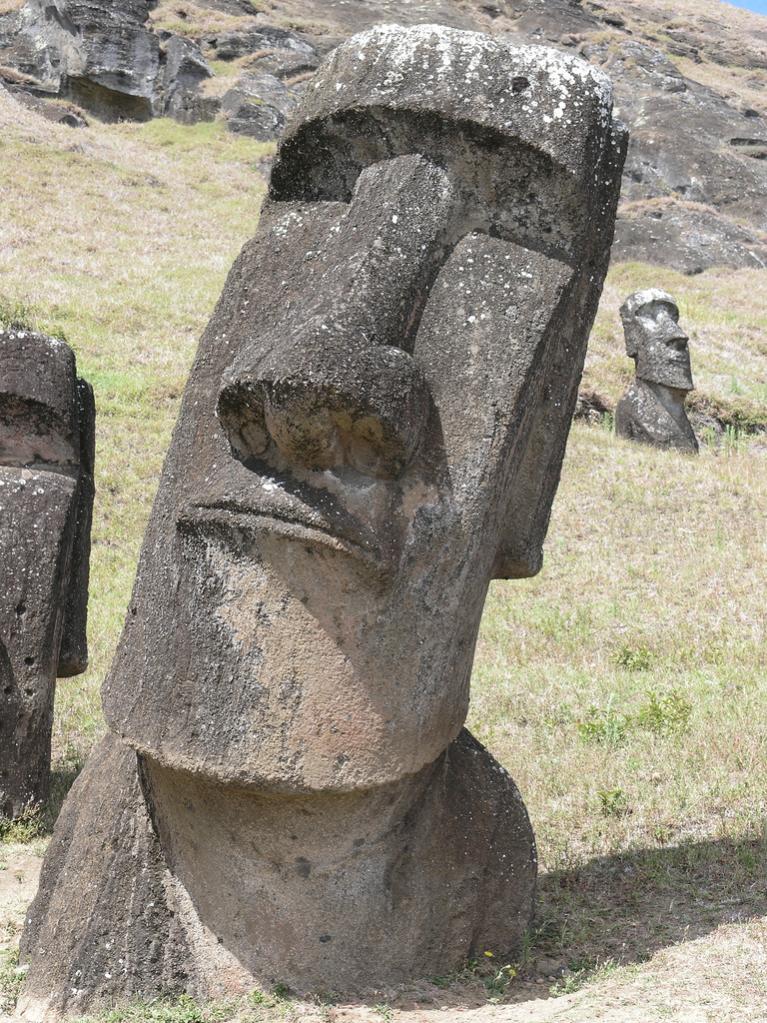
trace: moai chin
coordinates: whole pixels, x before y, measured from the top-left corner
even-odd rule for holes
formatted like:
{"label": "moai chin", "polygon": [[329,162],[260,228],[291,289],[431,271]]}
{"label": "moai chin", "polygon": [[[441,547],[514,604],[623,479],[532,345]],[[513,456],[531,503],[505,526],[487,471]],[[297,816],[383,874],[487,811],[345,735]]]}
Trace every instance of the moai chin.
{"label": "moai chin", "polygon": [[679,324],[679,308],[671,295],[659,289],[649,289],[632,294],[621,307],[627,354],[636,362],[636,377],[617,406],[615,420],[617,435],[661,448],[673,448],[690,453],[698,453],[698,443],[685,410],[686,396],[693,388],[688,337]]}
{"label": "moai chin", "polygon": [[82,673],[87,665],[86,626],[91,517],[93,500],[94,410],[91,386],[77,378],[74,353],[64,342],[24,330],[0,330],[0,815],[15,818],[45,800],[49,786],[55,678]]}
{"label": "moai chin", "polygon": [[491,37],[432,27],[379,26],[340,45],[314,78],[280,148],[257,235],[240,254],[199,350],[162,477],[122,641],[103,694],[110,732],[68,797],[22,941],[29,972],[23,1006],[28,1020],[132,995],[184,990],[201,997],[280,981],[298,992],[356,993],[456,968],[477,952],[518,950],[531,915],[536,872],[533,833],[513,780],[463,727],[475,643],[488,582],[537,573],[588,337],[606,271],[626,136],[612,121],[609,81],[585,62],[537,47],[515,48]]}

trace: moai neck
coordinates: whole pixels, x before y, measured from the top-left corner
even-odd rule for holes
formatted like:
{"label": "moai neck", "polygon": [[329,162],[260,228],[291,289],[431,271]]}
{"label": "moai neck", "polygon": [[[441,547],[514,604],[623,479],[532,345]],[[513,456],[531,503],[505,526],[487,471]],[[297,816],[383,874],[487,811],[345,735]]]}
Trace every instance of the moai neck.
{"label": "moai neck", "polygon": [[685,406],[688,391],[678,388],[674,388],[651,381],[638,379],[637,383],[649,391],[661,405],[679,427],[686,431],[689,427]]}

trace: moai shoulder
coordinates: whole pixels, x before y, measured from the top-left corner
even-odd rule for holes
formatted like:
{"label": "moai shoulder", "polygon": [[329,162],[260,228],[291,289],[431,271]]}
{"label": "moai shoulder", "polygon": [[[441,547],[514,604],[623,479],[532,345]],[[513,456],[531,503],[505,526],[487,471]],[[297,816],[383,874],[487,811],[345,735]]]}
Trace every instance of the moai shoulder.
{"label": "moai shoulder", "polygon": [[[236,261],[195,360],[149,526],[123,637],[103,694],[110,735],[69,796],[25,931],[22,952],[30,967],[22,1006],[28,1020],[173,987],[201,997],[279,981],[298,991],[360,992],[453,969],[483,950],[518,951],[531,918],[536,872],[534,834],[512,778],[464,728],[476,637],[489,580],[537,573],[589,334],[607,267],[626,139],[612,118],[610,82],[583,61],[548,50],[433,26],[379,26],[340,45],[315,76],[278,153],[258,232]],[[141,822],[142,848],[136,856],[103,838],[123,821]],[[135,945],[136,928],[156,945],[151,961]]]}
{"label": "moai shoulder", "polygon": [[87,664],[86,628],[91,517],[93,500],[94,408],[91,387],[77,377],[74,353],[64,342],[25,330],[0,330],[0,675],[0,814],[15,817],[45,800],[49,783],[51,732],[55,679],[83,672]]}

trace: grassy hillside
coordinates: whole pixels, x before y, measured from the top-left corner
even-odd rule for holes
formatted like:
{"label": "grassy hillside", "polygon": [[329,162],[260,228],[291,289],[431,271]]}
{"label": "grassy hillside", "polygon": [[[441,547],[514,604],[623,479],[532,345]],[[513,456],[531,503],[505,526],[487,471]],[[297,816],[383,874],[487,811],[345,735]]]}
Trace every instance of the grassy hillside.
{"label": "grassy hillside", "polygon": [[[582,988],[599,992],[646,977],[664,947],[710,934],[736,916],[767,917],[767,847],[763,830],[767,773],[767,701],[764,582],[767,481],[764,440],[730,432],[719,445],[705,445],[698,460],[634,447],[617,439],[606,424],[574,427],[550,530],[544,571],[534,580],[492,586],[476,660],[470,726],[516,777],[536,828],[543,871],[540,919],[518,981],[494,963],[428,989],[439,1005],[458,989],[476,1001],[519,999],[537,981],[565,1000]],[[240,245],[254,232],[265,182],[258,168],[268,150],[209,124],[187,129],[165,121],[69,131],[22,111],[0,94],[0,319],[26,321],[66,335],[96,393],[98,412],[97,498],[92,569],[89,673],[58,685],[54,742],[59,796],[103,729],[98,694],[121,628],[143,530],[194,348]],[[626,292],[652,283],[677,294],[690,335],[699,396],[733,418],[767,425],[767,316],[763,304],[767,271],[711,271],[690,279],[639,264],[613,267],[592,341],[585,384],[614,403],[630,375],[616,312]],[[717,954],[727,965],[718,1019],[746,1019],[758,980],[752,932],[741,929]],[[0,826],[0,860],[12,858],[22,840],[41,850],[56,806],[19,827]],[[250,1005],[248,1018],[306,1017],[279,998]],[[114,1014],[110,1019],[227,1019],[180,1006],[163,1016]],[[384,1004],[367,1015],[318,1018],[399,1018]],[[10,967],[0,974],[0,991],[15,984]],[[681,979],[669,966],[667,983]]]}

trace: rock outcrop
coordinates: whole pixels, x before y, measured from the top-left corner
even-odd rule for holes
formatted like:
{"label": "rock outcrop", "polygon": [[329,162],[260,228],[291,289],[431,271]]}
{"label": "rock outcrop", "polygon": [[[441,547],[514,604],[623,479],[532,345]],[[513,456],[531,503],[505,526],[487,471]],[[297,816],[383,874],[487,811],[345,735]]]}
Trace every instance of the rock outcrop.
{"label": "rock outcrop", "polygon": [[[125,0],[117,5],[100,0],[29,0],[20,10],[0,18],[0,62],[25,76],[27,80],[13,83],[40,96],[63,96],[105,120],[145,120],[164,113],[187,121],[201,82],[212,75],[197,46],[188,40],[154,32],[149,23],[150,0]],[[206,114],[203,103],[199,115]]]}
{"label": "rock outcrop", "polygon": [[[382,20],[409,25],[427,22],[506,35],[518,42],[543,43],[579,53],[608,72],[616,86],[616,109],[632,131],[615,250],[616,259],[651,261],[694,273],[715,265],[751,267],[764,265],[767,246],[767,33],[763,19],[714,3],[716,16],[675,17],[659,0],[482,0],[324,0],[270,0],[267,10],[257,14],[245,0],[200,0],[187,11],[182,0],[178,9],[188,25],[183,39],[169,31],[150,0],[133,0],[117,5],[101,0],[28,0],[18,13],[0,17],[0,63],[29,78],[13,88],[67,96],[98,115],[112,118],[169,115],[186,122],[222,116],[232,130],[265,140],[279,137],[321,55],[352,34]],[[212,73],[209,61],[229,62],[236,71],[230,89],[204,87]],[[220,31],[194,27],[194,10],[211,10],[223,23]]]}

